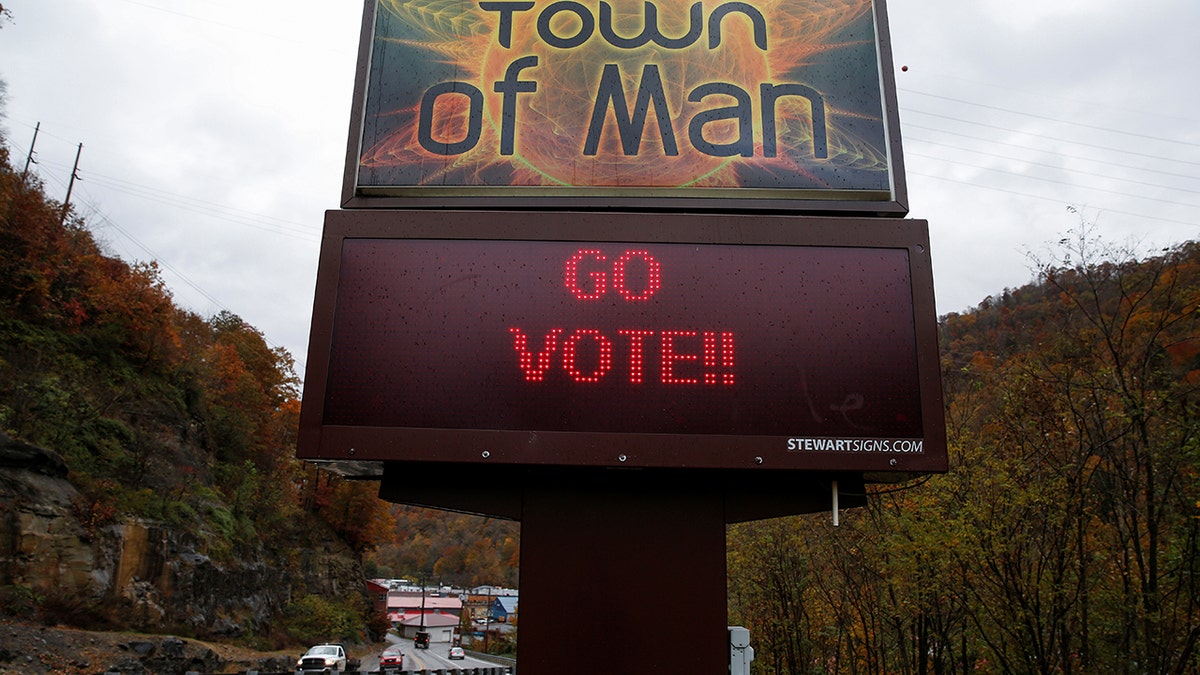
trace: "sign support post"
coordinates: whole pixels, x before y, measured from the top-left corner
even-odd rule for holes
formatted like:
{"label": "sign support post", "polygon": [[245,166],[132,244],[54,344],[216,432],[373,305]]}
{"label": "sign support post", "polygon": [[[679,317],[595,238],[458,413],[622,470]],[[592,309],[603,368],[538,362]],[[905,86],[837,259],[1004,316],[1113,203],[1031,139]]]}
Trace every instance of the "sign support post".
{"label": "sign support post", "polygon": [[[613,672],[645,672],[660,675],[726,675],[728,664],[725,531],[726,524],[824,510],[830,506],[830,479],[812,474],[638,469],[565,470],[560,467],[490,467],[388,463],[379,489],[381,498],[402,503],[513,519],[521,522],[521,568],[518,630],[520,675],[606,675]],[[866,504],[861,476],[833,474],[840,486],[840,503],[849,508]],[[443,488],[447,476],[454,476],[454,490]]]}
{"label": "sign support post", "polygon": [[598,675],[615,672],[638,672],[687,675],[722,675],[727,672],[725,556],[725,527],[720,494],[680,494],[636,488],[617,491],[594,489],[575,490],[561,485],[527,493],[521,530],[520,668],[521,675]]}

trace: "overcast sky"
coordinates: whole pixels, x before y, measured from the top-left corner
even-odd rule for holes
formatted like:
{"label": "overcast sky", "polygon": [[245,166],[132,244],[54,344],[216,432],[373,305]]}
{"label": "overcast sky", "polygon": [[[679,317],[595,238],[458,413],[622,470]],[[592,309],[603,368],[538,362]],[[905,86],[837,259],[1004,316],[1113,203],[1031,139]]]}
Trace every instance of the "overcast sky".
{"label": "overcast sky", "polygon": [[[0,76],[8,85],[3,133],[18,169],[24,165],[38,123],[35,167],[52,198],[64,199],[78,144],[83,145],[72,203],[111,252],[127,260],[157,260],[178,303],[207,317],[226,308],[262,331],[273,345],[287,347],[303,369],[323,214],[339,205],[362,2],[268,2],[253,0],[2,0],[12,20],[0,20]],[[888,0],[911,217],[929,220],[939,314],[970,309],[987,296],[1031,280],[1027,251],[1040,251],[1080,223],[1074,207],[1110,242],[1136,242],[1146,252],[1200,237],[1200,99],[1196,71],[1200,64],[1200,3],[1195,0]]]}

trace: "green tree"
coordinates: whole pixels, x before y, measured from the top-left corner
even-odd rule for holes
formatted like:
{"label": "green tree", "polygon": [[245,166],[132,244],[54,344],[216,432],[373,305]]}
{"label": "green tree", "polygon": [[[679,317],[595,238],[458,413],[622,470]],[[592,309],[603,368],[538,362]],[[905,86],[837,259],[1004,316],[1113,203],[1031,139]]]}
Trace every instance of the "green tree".
{"label": "green tree", "polygon": [[326,642],[357,642],[361,636],[363,608],[354,601],[347,602],[342,599],[332,600],[316,595],[305,595],[289,605],[285,612],[284,627],[296,641],[302,644],[310,644]]}

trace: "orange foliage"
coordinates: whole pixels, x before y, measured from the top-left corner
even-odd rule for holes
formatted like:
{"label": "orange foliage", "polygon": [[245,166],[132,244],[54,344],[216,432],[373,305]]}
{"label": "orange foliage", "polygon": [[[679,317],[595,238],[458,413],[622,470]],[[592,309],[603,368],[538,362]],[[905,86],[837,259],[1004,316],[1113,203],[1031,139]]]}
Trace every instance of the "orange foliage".
{"label": "orange foliage", "polygon": [[378,485],[373,482],[352,481],[328,472],[318,470],[313,484],[315,512],[337,531],[342,538],[356,551],[361,552],[373,548],[387,539],[395,525],[388,503],[378,498]]}

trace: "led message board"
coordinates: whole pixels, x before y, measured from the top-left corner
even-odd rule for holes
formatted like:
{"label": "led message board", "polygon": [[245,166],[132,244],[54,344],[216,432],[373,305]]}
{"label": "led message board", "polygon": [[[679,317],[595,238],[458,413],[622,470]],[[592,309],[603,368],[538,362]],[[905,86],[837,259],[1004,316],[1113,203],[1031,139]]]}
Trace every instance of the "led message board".
{"label": "led message board", "polygon": [[891,220],[887,229],[868,219],[807,219],[803,242],[796,238],[794,217],[500,213],[341,211],[327,214],[302,414],[301,458],[607,466],[926,471],[946,469],[927,234],[924,221]]}
{"label": "led message board", "polygon": [[798,209],[903,215],[907,210],[883,0],[586,0],[513,0],[445,1],[367,0],[348,156],[344,206],[600,206],[617,204],[656,209]]}

